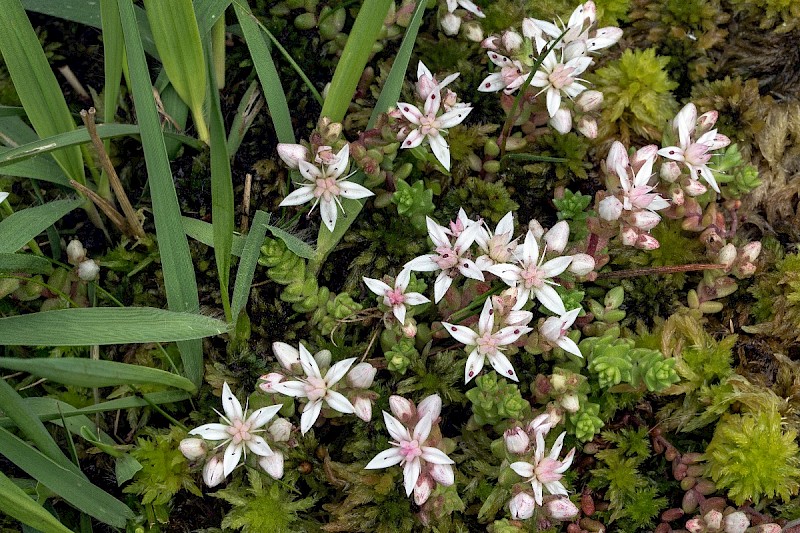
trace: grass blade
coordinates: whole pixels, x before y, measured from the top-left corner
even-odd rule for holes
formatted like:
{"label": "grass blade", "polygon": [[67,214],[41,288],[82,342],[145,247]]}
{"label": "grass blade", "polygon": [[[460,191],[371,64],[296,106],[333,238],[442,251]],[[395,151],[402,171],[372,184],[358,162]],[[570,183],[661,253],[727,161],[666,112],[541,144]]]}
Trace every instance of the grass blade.
{"label": "grass blade", "polygon": [[207,63],[209,67],[208,88],[210,95],[210,108],[209,112],[211,159],[212,224],[215,247],[214,252],[221,292],[221,297],[226,319],[231,322],[230,294],[229,290],[230,278],[232,239],[234,228],[234,197],[230,161],[227,149],[227,141],[214,72],[212,55],[209,49],[207,56]]}
{"label": "grass blade", "polygon": [[[44,157],[38,157],[2,166],[2,174],[10,176],[30,178],[57,184],[66,187],[70,187],[68,178],[64,175],[62,170],[52,159]],[[4,153],[12,149],[0,146],[0,159]]]}
{"label": "grass blade", "polygon": [[77,199],[70,200],[60,200],[22,210],[14,213],[0,222],[0,253],[15,253],[42,232],[72,210],[83,205],[84,201]]}
{"label": "grass blade", "polygon": [[66,469],[4,429],[0,428],[0,453],[46,487],[78,509],[104,523],[120,528],[124,528],[128,519],[132,519],[135,515],[126,505],[71,470]]}
{"label": "grass blade", "polygon": [[44,533],[73,533],[70,529],[62,525],[59,520],[31,498],[20,488],[0,471],[0,511],[23,523]]}
{"label": "grass blade", "polygon": [[110,361],[78,358],[39,358],[23,359],[1,357],[0,367],[16,371],[26,372],[36,376],[45,378],[53,382],[74,386],[90,388],[137,384],[138,385],[162,385],[192,392],[196,390],[192,382],[181,376],[158,369]]}
{"label": "grass blade", "polygon": [[227,324],[219,320],[200,315],[146,307],[99,308],[73,308],[0,318],[0,345],[80,346],[181,341],[197,339],[221,334],[227,332]]}
{"label": "grass blade", "polygon": [[[142,135],[142,140],[150,186],[154,219],[162,264],[165,288],[169,307],[172,311],[195,313],[199,312],[199,301],[194,268],[186,236],[182,229],[180,209],[174,185],[149,76],[149,72],[136,23],[133,0],[118,0],[121,20],[124,32],[132,93]],[[185,374],[196,386],[202,382],[203,366],[202,343],[198,340],[179,343]]]}
{"label": "grass blade", "polygon": [[259,79],[279,142],[286,143],[296,143],[286,96],[266,42],[259,29],[258,23],[248,6],[237,1],[233,5]]}
{"label": "grass blade", "polygon": [[241,311],[245,308],[260,254],[260,247],[264,242],[269,220],[269,214],[259,209],[256,213],[245,242],[238,268],[233,292],[231,321],[235,324]]}
{"label": "grass blade", "polygon": [[[32,125],[40,137],[49,137],[58,133],[74,130],[76,126],[57,81],[46,58],[35,32],[19,0],[7,0],[0,11],[0,49],[20,100]],[[86,183],[83,164],[83,158],[79,148],[73,147],[54,154],[55,159],[64,171],[66,175],[82,184]]]}
{"label": "grass blade", "polygon": [[103,121],[107,123],[114,121],[120,94],[120,85],[122,77],[122,71],[124,56],[124,42],[118,8],[116,0],[100,0],[100,7],[102,28],[104,60]]}
{"label": "grass blade", "polygon": [[198,26],[191,0],[144,0],[145,9],[162,64],[175,90],[191,111],[200,139],[208,143],[209,134],[203,112],[207,83],[207,70]]}
{"label": "grass blade", "polygon": [[51,262],[46,258],[28,254],[18,254],[0,253],[0,272],[23,272],[31,274],[49,274],[53,269]]}
{"label": "grass blade", "polygon": [[[210,247],[215,247],[214,232],[212,224],[196,219],[189,217],[182,217],[182,225],[185,232],[188,236]],[[231,254],[235,256],[241,256],[245,241],[245,238],[237,234],[232,234],[232,245]]]}
{"label": "grass blade", "polygon": [[304,241],[282,229],[275,226],[269,225],[268,228],[272,235],[284,242],[289,250],[299,257],[310,260],[316,257],[314,248]]}

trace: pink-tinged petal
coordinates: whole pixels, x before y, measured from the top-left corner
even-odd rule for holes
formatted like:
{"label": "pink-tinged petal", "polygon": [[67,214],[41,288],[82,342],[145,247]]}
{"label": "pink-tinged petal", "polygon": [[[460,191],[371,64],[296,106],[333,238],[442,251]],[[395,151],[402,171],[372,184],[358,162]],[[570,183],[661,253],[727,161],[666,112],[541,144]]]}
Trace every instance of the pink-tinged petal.
{"label": "pink-tinged petal", "polygon": [[247,422],[250,423],[251,429],[257,429],[262,427],[268,423],[280,410],[284,406],[281,404],[277,405],[274,405],[261,408],[255,411],[248,417]]}
{"label": "pink-tinged petal", "polygon": [[439,464],[446,465],[455,464],[455,462],[448,457],[445,453],[437,448],[424,446],[420,449],[422,449],[422,458],[429,463],[434,464]]}
{"label": "pink-tinged petal", "polygon": [[574,447],[561,462],[561,466],[554,471],[557,473],[564,473],[571,465],[573,461],[576,449]]}
{"label": "pink-tinged petal", "polygon": [[708,167],[704,165],[704,166],[700,167],[699,170],[700,174],[709,185],[718,193],[720,193],[719,187],[711,171]]}
{"label": "pink-tinged petal", "polygon": [[237,398],[233,394],[227,382],[223,383],[222,400],[223,410],[228,420],[232,421],[236,419],[242,420],[243,414],[241,404]]}
{"label": "pink-tinged petal", "polygon": [[525,326],[507,326],[494,333],[493,337],[498,340],[500,345],[508,345],[519,339],[519,337],[532,331],[532,328]]}
{"label": "pink-tinged petal", "polygon": [[514,213],[510,212],[504,215],[498,223],[495,230],[495,235],[513,234],[514,224],[513,218],[513,214]]}
{"label": "pink-tinged petal", "polygon": [[411,270],[403,268],[397,276],[395,280],[395,288],[400,290],[401,292],[405,292],[406,288],[407,288],[410,281]]}
{"label": "pink-tinged petal", "polygon": [[412,440],[409,432],[406,426],[386,411],[383,411],[385,425],[391,437],[398,442],[403,440],[408,441]]}
{"label": "pink-tinged petal", "polygon": [[419,305],[430,302],[430,299],[426,297],[420,293],[414,292],[406,293],[404,294],[407,305]]}
{"label": "pink-tinged petal", "polygon": [[436,223],[434,220],[426,216],[426,225],[428,233],[435,247],[446,246],[450,246],[450,239],[445,228]]}
{"label": "pink-tinged petal", "polygon": [[506,322],[511,324],[515,324],[522,325],[529,323],[533,317],[533,313],[529,311],[512,310],[508,314],[506,318]]}
{"label": "pink-tinged petal", "polygon": [[486,299],[479,318],[478,328],[481,333],[492,332],[494,324],[494,311],[492,305],[492,299],[490,297]]}
{"label": "pink-tinged petal", "polygon": [[562,323],[562,327],[565,329],[570,327],[574,322],[580,313],[582,309],[581,307],[577,307],[577,308],[570,310],[560,317]]}
{"label": "pink-tinged petal", "polygon": [[659,150],[658,154],[668,159],[677,161],[682,162],[685,160],[683,148],[682,150],[680,147],[674,146],[669,146]]}
{"label": "pink-tinged petal", "polygon": [[542,483],[538,482],[539,481],[535,479],[530,482],[534,491],[534,498],[538,506],[543,506],[543,496],[542,491],[543,487]]}
{"label": "pink-tinged petal", "polygon": [[300,362],[303,370],[308,377],[322,378],[317,362],[304,345],[301,343],[299,344]]}
{"label": "pink-tinged petal", "polygon": [[338,412],[345,414],[354,414],[355,409],[351,402],[343,395],[340,393],[332,390],[328,390],[326,395],[325,400],[329,407],[330,407]]}
{"label": "pink-tinged petal", "polygon": [[461,273],[466,277],[477,280],[481,281],[485,280],[483,273],[472,260],[461,258],[459,261],[458,268]]}
{"label": "pink-tinged petal", "polygon": [[438,87],[440,90],[443,89],[452,82],[460,76],[460,73],[454,73],[445,77],[442,81],[438,83]]}
{"label": "pink-tinged petal", "polygon": [[547,108],[548,112],[551,117],[555,116],[556,112],[559,110],[561,102],[561,95],[559,90],[553,87],[548,88],[546,97],[547,103]]}
{"label": "pink-tinged petal", "polygon": [[441,101],[441,92],[437,86],[433,90],[428,96],[425,100],[423,111],[425,115],[431,116],[435,116],[439,109]]}
{"label": "pink-tinged petal", "polygon": [[285,197],[278,206],[284,207],[300,205],[311,201],[314,197],[314,187],[309,185],[310,186],[303,186],[297,189]]}
{"label": "pink-tinged petal", "polygon": [[547,489],[550,494],[558,496],[559,495],[568,496],[568,492],[562,484],[558,480],[553,482],[549,482],[544,484],[545,488]]}
{"label": "pink-tinged petal", "polygon": [[470,354],[467,360],[465,368],[465,384],[472,380],[483,368],[485,363],[485,359],[484,355],[480,354],[476,347]]}
{"label": "pink-tinged petal", "polygon": [[320,212],[323,222],[329,231],[333,232],[335,227],[337,218],[338,216],[336,203],[333,199],[329,200],[323,200],[320,201]]}
{"label": "pink-tinged petal", "polygon": [[419,478],[421,471],[421,464],[418,458],[416,458],[411,461],[409,461],[405,464],[403,472],[404,476],[404,483],[407,496],[410,496]]}
{"label": "pink-tinged petal", "polygon": [[523,262],[531,264],[538,264],[539,256],[539,246],[536,238],[530,230],[527,231],[522,250],[523,256],[522,258]]}
{"label": "pink-tinged petal", "polygon": [[474,330],[465,326],[458,325],[442,322],[442,325],[449,334],[456,340],[466,346],[475,345],[478,335]]}
{"label": "pink-tinged petal", "polygon": [[591,57],[585,56],[581,56],[579,57],[575,57],[567,62],[565,66],[569,67],[574,68],[571,77],[575,78],[582,73],[592,64],[593,60]]}
{"label": "pink-tinged petal", "polygon": [[485,15],[479,7],[470,0],[458,0],[458,4],[466,10],[472,13],[480,18],[485,18]]}
{"label": "pink-tinged petal", "polygon": [[679,135],[679,141],[682,147],[688,146],[690,141],[690,135],[695,127],[697,119],[697,111],[695,106],[693,103],[689,103],[681,109],[674,119],[673,124]]}
{"label": "pink-tinged petal", "polygon": [[418,80],[424,76],[428,76],[426,77],[433,79],[433,76],[430,70],[426,67],[422,61],[418,62],[417,76]]}
{"label": "pink-tinged petal", "polygon": [[519,380],[509,360],[505,355],[498,351],[498,352],[488,355],[489,361],[497,373],[516,382],[520,381]]}
{"label": "pink-tinged petal", "polygon": [[542,304],[546,308],[552,312],[560,316],[566,312],[563,302],[556,291],[550,285],[544,285],[541,287],[532,289],[536,297]]}
{"label": "pink-tinged petal", "polygon": [[307,397],[306,384],[299,381],[290,381],[286,382],[272,383],[272,390],[277,393],[292,397]]}
{"label": "pink-tinged petal", "polygon": [[239,463],[243,452],[243,443],[235,444],[231,442],[227,447],[224,454],[223,463],[223,477],[227,477]]}
{"label": "pink-tinged petal", "polygon": [[638,187],[641,186],[646,186],[650,179],[653,173],[653,167],[655,160],[654,156],[646,159],[644,163],[637,173],[634,182],[634,186]]}
{"label": "pink-tinged petal", "polygon": [[414,129],[405,138],[402,143],[402,148],[410,149],[419,146],[425,138],[425,135],[422,134],[419,129]]}
{"label": "pink-tinged petal", "polygon": [[327,166],[327,176],[331,178],[337,178],[342,175],[347,168],[349,160],[349,144],[345,144],[335,156],[332,164]]}
{"label": "pink-tinged petal", "polygon": [[346,181],[339,181],[338,185],[341,190],[340,195],[345,198],[356,200],[365,198],[375,195],[367,188],[354,182]]}
{"label": "pink-tinged petal", "polygon": [[434,303],[438,303],[444,296],[450,287],[452,283],[452,278],[448,276],[446,272],[440,272],[435,281],[434,286]]}
{"label": "pink-tinged petal", "polygon": [[493,51],[487,52],[487,54],[491,62],[500,67],[510,66],[512,62],[509,58],[497,53]]}
{"label": "pink-tinged petal", "polygon": [[310,430],[318,418],[322,407],[322,399],[317,399],[306,404],[301,417],[301,433],[304,435]]}
{"label": "pink-tinged petal", "polygon": [[663,209],[668,208],[670,205],[669,201],[659,196],[655,196],[647,208],[653,211],[657,211]]}
{"label": "pink-tinged petal", "polygon": [[698,138],[695,142],[695,144],[702,144],[710,147],[714,140],[717,134],[717,130],[710,130]]}
{"label": "pink-tinged petal", "polygon": [[309,152],[307,148],[300,144],[282,143],[278,143],[277,150],[279,156],[287,166],[293,169],[298,169],[298,162],[301,160],[309,160]]}
{"label": "pink-tinged petal", "polygon": [[[475,259],[476,267],[483,271],[487,272],[489,268],[495,264],[494,260],[487,255],[482,255]],[[484,249],[486,247],[480,246]],[[480,242],[477,239],[476,242]]]}
{"label": "pink-tinged petal", "polygon": [[316,179],[322,177],[322,173],[320,169],[316,166],[306,161],[301,161],[298,162],[300,173],[304,178],[310,182],[315,182]]}
{"label": "pink-tinged petal", "polygon": [[531,86],[536,87],[542,88],[543,87],[547,87],[550,83],[548,77],[548,73],[541,71],[537,71],[534,75],[531,81]]}
{"label": "pink-tinged petal", "polygon": [[[545,444],[544,438],[544,434],[548,432],[542,431],[540,432],[536,432],[536,438],[535,455],[535,459],[534,463],[537,464],[544,458]],[[550,429],[548,426],[548,431]]]}
{"label": "pink-tinged petal", "polygon": [[226,440],[230,438],[230,435],[227,430],[230,426],[224,424],[214,423],[210,423],[198,427],[188,432],[191,435],[198,435],[204,439],[213,441],[220,440]]}
{"label": "pink-tinged petal", "polygon": [[348,358],[332,365],[327,372],[325,377],[325,381],[328,387],[330,387],[341,380],[356,360],[358,358]]}
{"label": "pink-tinged petal", "polygon": [[532,464],[523,461],[513,462],[515,463],[510,464],[511,469],[516,473],[522,477],[527,479],[533,477],[534,472],[534,468]]}
{"label": "pink-tinged petal", "polygon": [[442,136],[438,134],[428,134],[428,139],[430,147],[437,160],[439,161],[446,170],[450,171],[450,152],[447,143]]}
{"label": "pink-tinged petal", "polygon": [[567,432],[562,432],[557,438],[553,445],[552,445],[550,454],[547,456],[552,460],[557,461],[560,453],[563,446],[563,442]]}
{"label": "pink-tinged petal", "polygon": [[404,458],[401,454],[399,448],[395,447],[382,451],[371,460],[364,468],[367,469],[380,469],[385,468],[399,464]]}
{"label": "pink-tinged petal", "polygon": [[387,292],[393,290],[390,286],[383,282],[379,280],[371,278],[362,277],[362,279],[371,292],[375,293],[376,295],[383,296]]}
{"label": "pink-tinged petal", "polygon": [[427,254],[413,259],[405,264],[403,268],[413,271],[424,272],[432,272],[440,269],[440,267],[433,258],[438,257],[434,254]]}
{"label": "pink-tinged petal", "polygon": [[480,84],[478,88],[478,92],[496,92],[506,87],[505,81],[501,73],[493,73],[486,77]]}
{"label": "pink-tinged petal", "polygon": [[437,118],[438,126],[439,129],[449,129],[463,122],[473,109],[472,107],[466,106],[462,106],[453,109],[443,114]]}
{"label": "pink-tinged petal", "polygon": [[423,416],[416,424],[413,431],[412,435],[413,439],[419,443],[423,443],[428,437],[430,433],[432,426],[432,418],[429,416]]}
{"label": "pink-tinged petal", "polygon": [[510,285],[513,285],[520,280],[522,270],[519,266],[508,263],[498,263],[483,269],[501,278],[505,282]]}
{"label": "pink-tinged petal", "polygon": [[588,88],[582,84],[577,82],[574,82],[569,85],[563,88],[564,92],[571,98],[574,99]]}
{"label": "pink-tinged petal", "polygon": [[404,324],[407,310],[404,303],[400,303],[392,306],[393,314],[400,324],[402,325]]}
{"label": "pink-tinged petal", "polygon": [[411,104],[403,102],[397,102],[398,109],[401,113],[407,120],[413,124],[418,125],[420,124],[420,119],[424,116],[422,112],[415,106]]}
{"label": "pink-tinged petal", "polygon": [[560,274],[567,269],[572,261],[572,256],[560,256],[547,261],[540,268],[547,278],[551,278]]}
{"label": "pink-tinged petal", "polygon": [[261,437],[257,435],[252,435],[250,440],[245,442],[248,449],[257,455],[264,457],[269,456],[273,454],[273,452],[266,441]]}
{"label": "pink-tinged petal", "polygon": [[472,246],[481,229],[480,225],[471,221],[467,221],[470,223],[465,223],[465,228],[459,235],[453,245],[454,249],[460,254],[464,252]]}

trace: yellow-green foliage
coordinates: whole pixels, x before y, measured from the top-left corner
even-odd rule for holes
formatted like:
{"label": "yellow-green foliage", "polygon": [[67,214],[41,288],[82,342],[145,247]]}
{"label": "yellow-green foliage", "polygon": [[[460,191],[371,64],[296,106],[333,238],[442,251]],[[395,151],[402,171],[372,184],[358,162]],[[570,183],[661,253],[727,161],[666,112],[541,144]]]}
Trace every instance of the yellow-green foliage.
{"label": "yellow-green foliage", "polygon": [[705,456],[708,462],[708,473],[719,488],[727,489],[729,497],[739,506],[748,500],[758,503],[762,497],[779,497],[784,501],[798,492],[800,475],[800,459],[795,439],[797,435],[795,431],[782,432],[780,413],[776,411],[762,411],[743,415],[726,415],[716,428],[713,438],[706,451]]}
{"label": "yellow-green foliage", "polygon": [[795,253],[787,256],[776,264],[775,271],[761,277],[759,282],[749,290],[757,299],[752,313],[761,323],[755,326],[747,328],[747,332],[760,333],[775,336],[786,342],[795,342],[800,341],[800,253]]}
{"label": "yellow-green foliage", "polygon": [[745,11],[757,16],[760,21],[760,27],[764,29],[774,28],[776,32],[781,33],[789,32],[798,26],[800,19],[800,3],[795,0],[731,0],[731,2],[738,11]]}
{"label": "yellow-green foliage", "polygon": [[674,81],[670,80],[665,69],[670,58],[656,56],[654,47],[644,50],[625,50],[621,58],[598,70],[590,79],[604,95],[605,99],[602,116],[604,125],[620,120],[619,130],[625,134],[628,127],[636,133],[653,140],[659,139],[665,122],[673,118],[678,108],[677,102],[671,92],[677,85]]}

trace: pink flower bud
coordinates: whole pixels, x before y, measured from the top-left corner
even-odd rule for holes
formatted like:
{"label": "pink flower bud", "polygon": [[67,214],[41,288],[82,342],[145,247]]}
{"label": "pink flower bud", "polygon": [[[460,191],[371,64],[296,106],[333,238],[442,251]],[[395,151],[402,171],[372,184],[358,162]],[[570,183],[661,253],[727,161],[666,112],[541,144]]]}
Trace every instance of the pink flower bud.
{"label": "pink flower bud", "polygon": [[309,159],[309,152],[307,148],[299,144],[283,143],[279,143],[277,147],[278,154],[287,166],[293,169],[299,169],[299,160],[308,161]]}
{"label": "pink flower bud", "polygon": [[268,431],[272,439],[277,442],[285,442],[289,440],[293,427],[292,423],[284,418],[277,418],[269,427]]}
{"label": "pink flower bud", "polygon": [[403,335],[408,338],[414,338],[417,333],[417,325],[415,320],[411,317],[407,317],[405,322],[402,328]]}
{"label": "pink flower bud", "polygon": [[552,343],[555,343],[562,335],[562,330],[563,322],[560,317],[553,316],[546,319],[539,329],[540,332],[543,337]]}
{"label": "pink flower bud", "polygon": [[741,251],[742,257],[743,257],[750,261],[755,261],[760,254],[762,247],[762,243],[759,241],[752,241],[743,247]]}
{"label": "pink flower bud", "polygon": [[512,52],[516,51],[523,43],[523,39],[521,35],[513,31],[505,31],[501,37],[501,42],[503,46],[507,51]]}
{"label": "pink flower bud", "polygon": [[88,259],[80,263],[78,267],[78,275],[81,280],[86,281],[94,281],[99,277],[100,268],[98,264],[92,259]]}
{"label": "pink flower bud", "polygon": [[643,250],[653,250],[659,248],[660,244],[658,240],[649,233],[643,233],[638,235],[637,240],[635,244],[636,247]]}
{"label": "pink flower bud", "polygon": [[775,523],[770,523],[766,524],[761,524],[756,527],[756,533],[780,533],[784,531],[781,526]]}
{"label": "pink flower bud", "polygon": [[579,276],[584,276],[595,270],[596,263],[595,259],[590,255],[583,253],[573,254],[573,259],[568,269],[571,272]]}
{"label": "pink flower bud", "polygon": [[709,146],[709,150],[715,150],[726,147],[731,143],[730,139],[726,136],[721,134],[717,134]]}
{"label": "pink flower bud", "polygon": [[718,111],[713,110],[702,114],[698,117],[697,122],[697,129],[704,131],[709,131],[713,127],[717,120],[719,115]]}
{"label": "pink flower bud", "polygon": [[484,39],[481,43],[481,47],[485,49],[492,50],[497,50],[498,46],[497,47],[497,42],[500,37],[493,35]]}
{"label": "pink flower bud", "polygon": [[723,516],[721,512],[717,510],[712,510],[705,514],[703,518],[705,522],[706,527],[713,530],[716,529],[720,529],[722,526],[722,522]]}
{"label": "pink flower bud", "polygon": [[442,406],[442,402],[441,398],[438,394],[434,394],[425,398],[418,404],[417,411],[418,420],[426,416],[430,416],[432,423],[435,424],[440,415]]}
{"label": "pink flower bud", "polygon": [[579,510],[575,504],[566,497],[562,497],[549,500],[544,505],[547,515],[556,520],[563,521],[570,520],[578,514]]}
{"label": "pink flower bud", "polygon": [[602,92],[595,90],[586,90],[577,98],[576,103],[577,108],[582,111],[587,112],[593,111],[599,108],[603,104],[604,97]]}
{"label": "pink flower bud", "polygon": [[677,187],[675,183],[670,190],[670,197],[673,204],[679,206],[684,204],[685,198],[683,189],[678,186]]}
{"label": "pink flower bud", "polygon": [[556,112],[550,119],[549,124],[558,132],[562,134],[568,133],[572,128],[572,117],[570,112],[568,109],[560,108]]}
{"label": "pink flower bud", "polygon": [[224,468],[222,458],[220,455],[216,455],[207,461],[203,468],[202,475],[204,482],[210,489],[220,484],[224,479]]}
{"label": "pink flower bud", "polygon": [[718,255],[717,262],[727,268],[731,266],[736,259],[737,255],[737,251],[735,246],[730,243],[723,247],[720,251]]}
{"label": "pink flower bud", "polygon": [[742,278],[751,276],[757,271],[756,265],[750,262],[748,262],[739,266],[735,269],[735,273],[738,277]]}
{"label": "pink flower bud", "polygon": [[529,519],[533,514],[536,504],[534,497],[526,492],[520,492],[511,499],[509,503],[509,508],[513,519],[517,520],[520,519]]}
{"label": "pink flower bud", "polygon": [[180,441],[179,448],[182,454],[190,461],[194,461],[206,455],[208,449],[207,445],[203,439],[195,438],[187,438]]}
{"label": "pink flower bud", "polygon": [[364,389],[369,388],[372,384],[377,371],[377,369],[367,362],[362,362],[351,368],[346,377],[347,384],[351,387]]}
{"label": "pink flower bud", "polygon": [[614,196],[608,196],[602,200],[598,205],[598,212],[600,217],[605,220],[610,221],[616,220],[621,216],[623,209],[623,204]]}
{"label": "pink flower bud", "polygon": [[610,148],[606,161],[608,169],[620,176],[626,176],[627,173],[626,169],[629,164],[629,160],[625,146],[620,141],[615,141]]}
{"label": "pink flower bud", "polygon": [[639,235],[639,232],[634,228],[629,226],[623,228],[620,233],[620,238],[623,245],[627,246],[631,246],[635,245]]}
{"label": "pink flower bud", "polygon": [[416,485],[413,490],[414,498],[415,503],[419,506],[423,505],[428,500],[435,485],[432,479],[428,476],[421,476],[418,479]]}
{"label": "pink flower bud", "polygon": [[482,42],[484,38],[484,34],[482,29],[479,24],[472,23],[464,25],[464,29],[463,34],[465,38],[472,42]]}
{"label": "pink flower bud", "polygon": [[660,215],[651,211],[645,210],[641,210],[633,213],[632,212],[631,219],[632,224],[641,230],[648,231],[657,226],[661,219]]}
{"label": "pink flower bud", "polygon": [[504,431],[504,442],[509,453],[518,454],[524,453],[529,449],[530,439],[526,432],[521,427],[515,427]]}
{"label": "pink flower bud", "polygon": [[454,484],[454,470],[451,464],[430,464],[429,474],[436,482],[444,486],[450,486]]}
{"label": "pink flower bud", "polygon": [[684,527],[690,533],[702,533],[707,531],[704,523],[701,518],[694,518],[687,521]]}
{"label": "pink flower bud", "polygon": [[275,384],[280,382],[285,376],[279,373],[274,372],[261,376],[260,379],[259,388],[266,393],[275,393],[274,387]]}
{"label": "pink flower bud", "polygon": [[449,36],[453,36],[457,35],[461,25],[461,19],[457,15],[448,12],[441,18],[440,22],[442,30],[445,34]]}
{"label": "pink flower bud", "polygon": [[536,239],[540,239],[544,234],[544,230],[540,223],[535,219],[531,219],[528,225],[528,230],[533,234]]}
{"label": "pink flower bud", "polygon": [[292,365],[296,364],[300,364],[299,350],[283,342],[274,342],[272,346],[273,347],[273,351],[281,366],[288,370],[292,370]]}
{"label": "pink flower bud", "polygon": [[69,263],[77,266],[86,259],[86,251],[82,244],[79,240],[75,239],[70,242],[67,247],[67,254]]}
{"label": "pink flower bud", "polygon": [[560,403],[564,410],[570,413],[576,413],[580,409],[580,405],[579,398],[574,394],[568,394],[561,397]]}
{"label": "pink flower bud", "polygon": [[569,225],[567,221],[561,220],[543,235],[544,239],[547,244],[547,249],[559,253],[563,252],[567,244],[570,231]]}
{"label": "pink flower bud", "polygon": [[577,126],[577,130],[586,137],[590,139],[595,139],[598,134],[598,126],[596,120],[584,116],[579,119]]}
{"label": "pink flower bud", "polygon": [[362,420],[366,422],[370,421],[372,417],[372,403],[370,399],[362,396],[358,396],[353,403],[354,409],[354,413]]}
{"label": "pink flower bud", "polygon": [[677,162],[673,161],[666,161],[661,164],[660,171],[660,178],[670,183],[675,181],[681,174],[681,169]]}
{"label": "pink flower bud", "polygon": [[658,148],[657,146],[652,144],[641,148],[634,153],[630,160],[630,164],[636,172],[648,160],[657,156]]}
{"label": "pink flower bud", "polygon": [[683,187],[686,194],[692,197],[695,197],[705,193],[707,191],[707,187],[697,180],[693,179],[688,179],[683,181]]}
{"label": "pink flower bud", "polygon": [[412,402],[400,396],[394,395],[389,398],[390,411],[391,410],[394,416],[404,423],[410,422],[416,411]]}
{"label": "pink flower bud", "polygon": [[274,479],[282,479],[284,472],[284,456],[282,452],[274,450],[272,455],[260,457],[258,461],[259,466],[269,475]]}
{"label": "pink flower bud", "polygon": [[724,530],[727,533],[744,533],[749,526],[750,522],[745,513],[740,511],[736,511],[725,516],[723,520]]}

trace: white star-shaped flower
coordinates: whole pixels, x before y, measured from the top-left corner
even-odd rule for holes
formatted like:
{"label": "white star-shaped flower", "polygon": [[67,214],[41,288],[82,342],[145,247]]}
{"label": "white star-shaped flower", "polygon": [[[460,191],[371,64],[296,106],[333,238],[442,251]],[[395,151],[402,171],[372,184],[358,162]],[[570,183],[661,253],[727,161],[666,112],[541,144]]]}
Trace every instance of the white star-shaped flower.
{"label": "white star-shaped flower", "polygon": [[272,391],[292,397],[308,398],[301,417],[301,431],[304,435],[315,423],[321,411],[323,400],[331,408],[343,414],[351,414],[355,411],[354,407],[346,397],[331,388],[343,378],[357,358],[350,358],[336,363],[331,366],[324,377],[322,377],[318,364],[308,350],[301,343],[299,348],[300,364],[307,378],[299,381],[285,381],[272,384]]}
{"label": "white star-shaped flower", "polygon": [[581,310],[579,307],[557,317],[548,317],[540,328],[540,332],[544,338],[568,352],[582,358],[583,357],[576,343],[566,336],[567,331],[574,322]]}
{"label": "white star-shaped flower", "polygon": [[[479,319],[477,332],[469,327],[442,322],[443,327],[454,338],[465,345],[467,349],[472,348],[468,357],[465,370],[465,383],[467,383],[481,371],[485,363],[485,359],[488,358],[492,366],[498,373],[515,381],[519,381],[509,360],[501,351],[503,346],[507,346],[518,340],[520,336],[531,331],[531,327],[516,325],[504,327],[494,332],[494,311],[491,298],[487,298]],[[521,312],[526,314],[527,321],[532,320],[532,312]]]}
{"label": "white star-shaped flower", "polygon": [[223,383],[222,402],[224,415],[217,411],[224,423],[211,423],[200,426],[190,431],[189,435],[197,435],[207,440],[216,441],[224,441],[216,447],[221,447],[227,444],[223,461],[223,477],[227,477],[239,463],[246,449],[262,457],[271,456],[273,452],[265,440],[256,433],[267,431],[264,427],[277,413],[283,405],[275,405],[262,408],[255,411],[247,418],[238,399],[233,395],[227,383]]}
{"label": "white star-shaped flower", "polygon": [[499,263],[506,263],[514,259],[514,254],[517,247],[517,243],[513,236],[514,225],[512,212],[508,212],[498,223],[494,232],[489,231],[488,226],[481,228],[476,237],[475,241],[484,253],[476,259],[475,264],[482,270],[487,270],[488,267]]}
{"label": "white star-shaped flower", "polygon": [[404,268],[396,278],[394,288],[379,280],[365,277],[362,278],[369,289],[374,293],[383,298],[383,304],[391,308],[394,315],[402,326],[404,323],[408,305],[419,305],[430,301],[426,296],[416,292],[405,292],[409,284],[411,271]]}
{"label": "white star-shaped flower", "polygon": [[344,212],[339,196],[350,199],[361,199],[374,195],[366,187],[346,180],[354,173],[342,176],[348,165],[349,155],[349,144],[346,144],[332,159],[330,164],[322,163],[318,166],[302,159],[296,161],[301,174],[308,183],[301,183],[298,189],[289,194],[279,205],[284,206],[292,206],[299,205],[314,200],[311,211],[319,204],[323,222],[329,230],[333,231],[338,217],[337,206]]}
{"label": "white star-shaped flower", "polygon": [[543,433],[537,431],[536,436],[535,454],[532,463],[521,461],[513,463],[510,466],[516,473],[526,479],[532,486],[536,503],[541,506],[543,502],[543,487],[552,495],[569,495],[560,480],[572,462],[575,451],[574,447],[561,462],[558,459],[566,432],[562,433],[556,440],[549,454],[545,457],[546,448]]}

